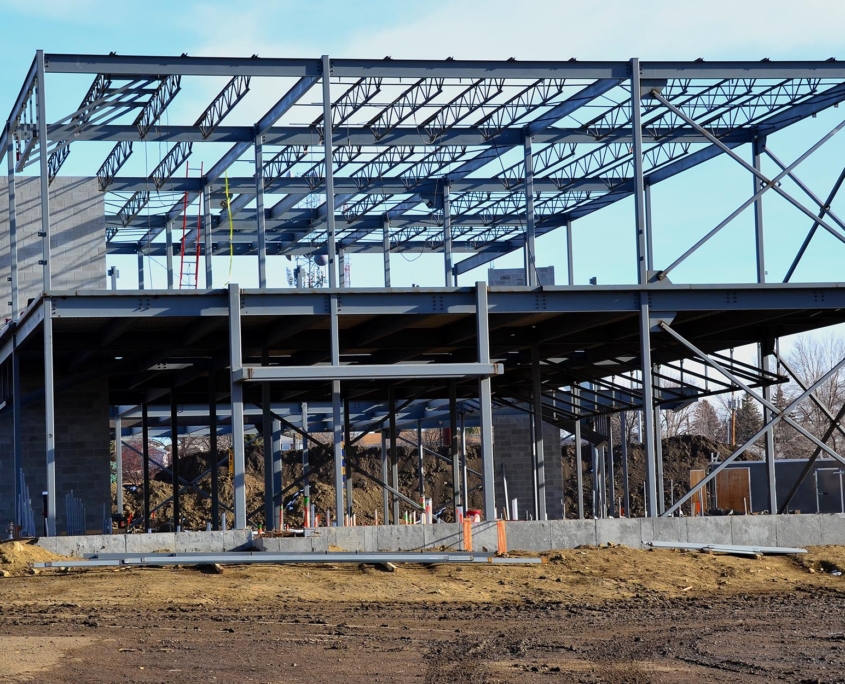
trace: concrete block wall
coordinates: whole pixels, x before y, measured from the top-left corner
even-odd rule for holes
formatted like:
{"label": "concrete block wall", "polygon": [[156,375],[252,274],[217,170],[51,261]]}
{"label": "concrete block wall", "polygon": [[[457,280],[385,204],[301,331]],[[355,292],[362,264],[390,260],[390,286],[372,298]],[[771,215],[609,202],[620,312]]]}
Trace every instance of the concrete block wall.
{"label": "concrete block wall", "polygon": [[[64,177],[58,176],[50,186],[51,250],[52,289],[103,289],[107,286],[104,200],[95,178]],[[38,296],[42,290],[42,267],[38,262],[42,257],[41,238],[37,235],[41,228],[40,182],[38,177],[18,177],[15,184],[18,245],[18,260],[21,310],[26,307],[27,301]],[[0,317],[9,318],[12,312],[8,303],[11,297],[9,224],[8,181],[4,176],[0,181]]]}
{"label": "concrete block wall", "polygon": [[[109,406],[108,401],[108,380],[104,377],[93,377],[88,381],[56,395],[56,455],[57,531],[66,531],[65,494],[72,490],[75,497],[82,499],[86,512],[86,530],[102,530],[103,504],[111,515]],[[46,489],[46,463],[44,403],[42,399],[25,404],[22,415],[22,465],[33,502],[37,525],[40,531],[42,505],[41,492]],[[0,525],[4,525],[14,518],[13,424],[11,411],[0,414]],[[23,396],[43,387],[43,367],[22,369],[22,392]],[[62,381],[58,375],[57,384]]]}
{"label": "concrete block wall", "polygon": [[[518,498],[520,518],[524,518],[527,510],[533,517],[534,507],[534,479],[532,467],[533,436],[528,415],[493,415],[493,446],[496,482],[496,506],[500,515],[503,507],[511,504],[505,500],[502,478],[502,464],[507,478],[509,499]],[[543,428],[545,463],[546,503],[548,519],[559,519],[563,517],[563,477],[559,428],[544,422]]]}

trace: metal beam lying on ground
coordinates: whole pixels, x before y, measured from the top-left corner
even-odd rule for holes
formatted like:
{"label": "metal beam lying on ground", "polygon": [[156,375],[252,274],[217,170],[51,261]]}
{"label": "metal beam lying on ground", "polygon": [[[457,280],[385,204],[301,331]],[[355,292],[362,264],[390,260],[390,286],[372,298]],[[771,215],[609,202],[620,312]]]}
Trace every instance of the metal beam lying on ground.
{"label": "metal beam lying on ground", "polygon": [[707,552],[746,555],[779,555],[806,554],[807,550],[802,548],[782,547],[734,545],[685,542],[674,542],[650,541],[644,543],[654,548],[682,549],[697,550]]}
{"label": "metal beam lying on ground", "polygon": [[541,564],[544,560],[539,557],[501,557],[485,553],[440,552],[436,553],[417,552],[379,553],[363,553],[341,552],[313,553],[234,552],[218,554],[111,554],[102,558],[96,557],[83,561],[54,561],[32,564],[39,569],[62,568],[157,566],[191,565],[298,564],[344,563],[373,564],[396,563],[429,564],[478,563],[486,564],[507,565]]}

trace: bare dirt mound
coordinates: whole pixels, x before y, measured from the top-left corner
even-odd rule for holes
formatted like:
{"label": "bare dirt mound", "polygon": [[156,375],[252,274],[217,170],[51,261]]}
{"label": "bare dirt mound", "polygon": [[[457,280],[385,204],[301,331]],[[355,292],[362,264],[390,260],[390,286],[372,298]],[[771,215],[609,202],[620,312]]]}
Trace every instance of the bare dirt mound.
{"label": "bare dirt mound", "polygon": [[33,540],[28,541],[5,541],[0,544],[0,574],[12,576],[25,574],[30,570],[33,563],[55,561],[63,558],[36,545]]}

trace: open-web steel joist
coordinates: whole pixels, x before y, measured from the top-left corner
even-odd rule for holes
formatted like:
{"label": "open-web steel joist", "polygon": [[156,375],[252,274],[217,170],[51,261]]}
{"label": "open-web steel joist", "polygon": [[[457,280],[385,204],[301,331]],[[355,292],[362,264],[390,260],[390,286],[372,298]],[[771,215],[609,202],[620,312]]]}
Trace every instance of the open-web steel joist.
{"label": "open-web steel joist", "polygon": [[[609,412],[641,411],[647,464],[647,515],[665,513],[655,412],[719,392],[759,390],[768,426],[781,419],[771,405],[770,387],[785,378],[772,370],[775,338],[843,321],[840,285],[767,285],[761,209],[765,193],[777,194],[806,216],[810,230],[785,279],[789,280],[819,228],[845,243],[845,226],[831,207],[845,173],[823,200],[800,180],[796,167],[841,130],[838,124],[793,161],[782,162],[768,138],[845,101],[845,64],[838,62],[565,62],[296,59],[61,55],[37,53],[0,140],[9,167],[12,324],[4,328],[2,362],[8,365],[10,407],[46,396],[47,465],[51,513],[55,517],[54,365],[60,362],[65,388],[97,369],[109,377],[110,402],[129,425],[141,410],[144,430],[206,425],[210,434],[229,429],[235,436],[235,523],[245,525],[243,434],[249,423],[262,426],[266,444],[274,444],[275,422],[308,433],[287,415],[310,421],[302,403],[321,406],[309,429],[332,431],[338,520],[353,504],[343,488],[343,433],[440,421],[455,427],[459,413],[481,426],[485,514],[495,516],[491,415],[494,408],[534,415],[535,515],[544,515],[542,421],[582,434],[595,445],[607,444],[600,422]],[[106,240],[108,253],[167,257],[169,290],[173,288],[174,224],[191,214],[189,241],[205,264],[205,289],[194,294],[140,290],[115,294],[54,290],[51,279],[50,186],[75,149],[82,168],[88,162],[106,199]],[[649,188],[720,155],[734,160],[755,178],[749,199],[672,263],[655,264]],[[555,228],[565,228],[569,245],[576,220],[632,196],[637,286],[573,288],[573,251],[567,253],[568,288],[538,287],[535,240]],[[741,212],[752,206],[755,214],[757,285],[674,286],[667,277],[675,268]],[[442,252],[444,288],[344,291],[339,264],[343,252],[384,252],[386,286],[391,252]],[[39,164],[43,295],[20,316],[14,209],[15,176]],[[330,287],[322,291],[267,290],[268,256],[327,255]],[[524,250],[525,287],[453,288],[456,277],[515,250]],[[214,290],[212,254],[255,256],[259,290]],[[15,386],[16,364],[43,343],[44,388],[25,397]],[[91,79],[71,106],[47,98],[46,77]],[[204,79],[215,79],[215,94],[185,116],[179,95]],[[730,347],[760,343],[759,369],[719,355]],[[207,420],[178,415],[176,395],[183,406],[209,405]],[[769,428],[765,448],[773,485],[774,451]],[[723,369],[727,378],[699,377],[704,367]],[[765,154],[780,170],[767,176],[760,167]],[[804,192],[799,198],[780,184],[788,177]],[[751,163],[736,151],[751,144]],[[181,488],[175,468],[174,503]],[[203,174],[184,174],[187,163]],[[169,394],[170,407],[154,406]]]}

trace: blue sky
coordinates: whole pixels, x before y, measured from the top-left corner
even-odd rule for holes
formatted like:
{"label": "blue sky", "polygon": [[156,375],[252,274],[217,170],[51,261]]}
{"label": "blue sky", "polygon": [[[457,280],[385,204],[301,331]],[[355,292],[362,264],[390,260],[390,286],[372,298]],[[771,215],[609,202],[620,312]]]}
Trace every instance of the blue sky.
{"label": "blue sky", "polygon": [[[502,1],[352,2],[338,0],[318,2],[107,2],[100,0],[0,0],[1,52],[4,68],[0,73],[0,117],[5,118],[37,47],[50,52],[219,55],[382,57],[565,59],[696,59],[824,59],[834,56],[845,59],[840,37],[845,33],[845,3],[774,0],[765,4],[718,0],[706,3],[650,0],[635,3],[610,0],[597,4],[564,1],[523,4]],[[655,264],[668,264],[748,197],[752,187],[752,177],[731,159],[721,158],[654,188]],[[585,284],[592,275],[604,284],[634,281],[633,204],[629,200],[575,223],[576,283]],[[671,276],[675,282],[747,282],[754,279],[752,212],[746,212]],[[765,200],[766,251],[770,280],[779,282],[810,225],[808,219],[779,198],[767,193]],[[845,246],[820,231],[794,280],[839,281]],[[840,121],[845,109],[830,111],[770,140],[772,148],[788,163]],[[845,136],[843,132],[796,171],[821,197],[826,195],[845,159]],[[440,256],[393,256],[393,285],[441,285]],[[565,276],[566,253],[561,230],[538,240],[538,265],[555,265],[559,284]],[[381,285],[381,257],[353,256],[352,285]],[[236,264],[235,277],[247,286],[258,282],[253,263]],[[271,266],[270,285],[284,286],[286,261]],[[494,262],[499,267],[521,267],[522,255],[517,252]],[[461,277],[461,285],[485,278],[483,268]],[[155,285],[164,286],[164,270],[160,266],[151,270]],[[126,279],[133,277],[133,259],[119,265]],[[832,206],[845,217],[845,196]],[[214,269],[225,279],[227,264],[219,262]],[[796,196],[801,194],[793,184],[783,186]],[[741,148],[739,152],[747,159],[751,151]]]}

